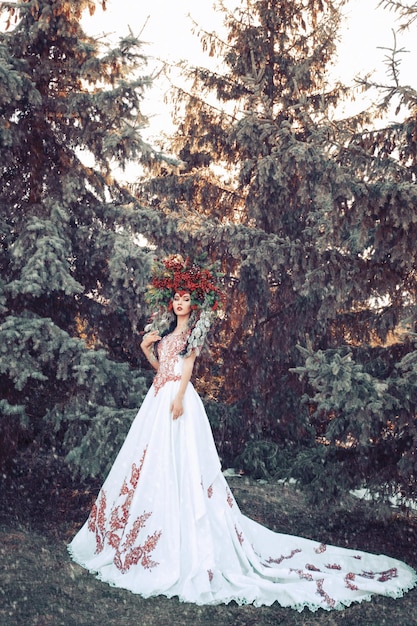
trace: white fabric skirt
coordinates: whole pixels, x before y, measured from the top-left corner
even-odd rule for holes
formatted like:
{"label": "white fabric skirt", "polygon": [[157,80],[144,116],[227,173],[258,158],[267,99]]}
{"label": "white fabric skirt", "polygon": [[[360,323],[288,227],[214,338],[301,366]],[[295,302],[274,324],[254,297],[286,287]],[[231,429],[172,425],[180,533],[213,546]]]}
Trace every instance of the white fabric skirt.
{"label": "white fabric skirt", "polygon": [[184,400],[184,414],[176,421],[170,416],[170,407],[180,382],[169,381],[157,392],[152,385],[134,421],[123,445],[100,491],[88,519],[69,545],[69,551],[73,559],[108,584],[129,590],[144,597],[162,595],[202,605],[236,602],[240,604],[271,605],[275,603],[298,610],[341,609],[357,601],[369,600],[374,593],[397,598],[416,584],[416,572],[402,562],[389,557],[341,548],[286,534],[275,533],[242,514],[222,473],[210,426],[202,403],[192,384],[188,384]]}

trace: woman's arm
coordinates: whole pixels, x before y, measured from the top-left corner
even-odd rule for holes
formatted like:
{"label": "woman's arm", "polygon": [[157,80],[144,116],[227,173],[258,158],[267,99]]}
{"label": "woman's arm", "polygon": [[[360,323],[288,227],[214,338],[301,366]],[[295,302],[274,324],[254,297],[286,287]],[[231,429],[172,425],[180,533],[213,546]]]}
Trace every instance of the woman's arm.
{"label": "woman's arm", "polygon": [[189,382],[191,378],[196,357],[196,355],[193,351],[190,356],[184,358],[183,368],[180,383],[179,389],[171,405],[170,409],[174,420],[179,418],[183,413],[183,400],[186,389]]}
{"label": "woman's arm", "polygon": [[146,357],[149,362],[155,370],[158,370],[159,364],[158,360],[154,353],[153,348],[153,344],[161,339],[161,338],[157,331],[151,331],[144,336],[142,341],[140,345],[142,350]]}

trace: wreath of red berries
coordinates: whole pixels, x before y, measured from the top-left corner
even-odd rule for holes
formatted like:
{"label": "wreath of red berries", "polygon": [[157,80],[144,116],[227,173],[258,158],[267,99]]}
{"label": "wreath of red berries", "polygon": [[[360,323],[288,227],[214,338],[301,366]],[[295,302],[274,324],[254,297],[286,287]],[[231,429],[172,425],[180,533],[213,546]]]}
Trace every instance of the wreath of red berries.
{"label": "wreath of red berries", "polygon": [[156,259],[152,268],[152,276],[146,299],[149,305],[155,309],[166,307],[170,311],[172,307],[172,300],[175,293],[190,293],[192,309],[198,309],[202,307],[215,312],[222,308],[224,304],[224,295],[218,284],[221,274],[216,270],[214,265],[203,267],[188,257],[184,260],[180,255],[171,255],[161,261]]}

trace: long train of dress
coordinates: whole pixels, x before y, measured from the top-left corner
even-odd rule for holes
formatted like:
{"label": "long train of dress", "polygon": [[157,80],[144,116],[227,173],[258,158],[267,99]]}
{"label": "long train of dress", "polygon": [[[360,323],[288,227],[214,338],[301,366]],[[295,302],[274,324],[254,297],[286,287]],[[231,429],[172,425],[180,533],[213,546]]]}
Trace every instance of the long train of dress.
{"label": "long train of dress", "polygon": [[134,421],[122,447],[99,493],[88,519],[68,547],[72,558],[103,581],[146,597],[159,595],[178,596],[181,601],[204,605],[234,602],[241,604],[270,605],[276,601],[282,606],[297,609],[341,609],[353,602],[369,600],[374,593],[395,598],[415,586],[417,579],[416,572],[404,563],[390,557],[337,547],[294,536],[273,532],[242,514],[222,473],[210,426],[202,403],[192,384],[188,384],[184,399],[184,414],[176,421],[170,415],[171,403],[178,389],[183,359],[178,354],[185,340],[182,336],[168,335],[160,343],[158,373]]}

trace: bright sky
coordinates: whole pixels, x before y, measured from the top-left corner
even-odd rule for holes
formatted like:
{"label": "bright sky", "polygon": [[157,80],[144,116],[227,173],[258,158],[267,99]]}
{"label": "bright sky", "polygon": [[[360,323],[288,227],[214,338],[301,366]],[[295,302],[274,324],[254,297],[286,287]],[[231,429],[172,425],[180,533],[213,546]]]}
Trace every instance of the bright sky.
{"label": "bright sky", "polygon": [[[135,35],[141,34],[141,39],[148,44],[143,52],[153,57],[171,61],[186,60],[193,65],[207,65],[214,62],[202,50],[198,37],[192,33],[192,21],[187,17],[188,13],[206,31],[222,32],[222,14],[215,9],[213,0],[142,0],[138,2],[130,0],[107,0],[107,9],[104,13],[101,8],[97,8],[95,15],[84,20],[85,27],[88,32],[96,35],[105,33],[112,38],[127,33],[129,26]],[[375,75],[383,82],[386,78],[383,60],[387,52],[379,48],[390,48],[393,44],[393,30],[398,27],[397,14],[378,7],[379,0],[350,0],[345,9],[345,23],[342,29],[339,50],[339,61],[336,71],[345,83],[351,82],[355,75],[376,71]],[[414,27],[413,31],[397,35],[397,47],[408,49],[408,53],[404,54],[401,66],[402,84],[409,84],[417,89],[417,79],[415,71],[415,61],[417,50],[417,40]],[[151,115],[151,125],[156,133],[167,124],[167,113],[161,100],[161,93],[159,93],[154,100],[145,104],[144,112]],[[225,4],[230,8],[238,5],[238,0],[226,0]]]}
{"label": "bright sky", "polygon": [[[215,0],[106,0],[107,10],[103,11],[99,2],[94,16],[89,16],[87,11],[83,20],[84,29],[93,36],[105,35],[111,42],[128,33],[129,26],[147,44],[143,51],[147,56],[173,61],[186,60],[192,65],[201,65],[212,67],[215,61],[202,51],[198,37],[192,33],[192,24],[188,14],[206,31],[224,32],[221,13],[215,10]],[[383,60],[387,52],[380,49],[393,47],[393,30],[398,28],[398,14],[378,7],[380,0],[349,0],[345,9],[345,22],[342,28],[338,65],[335,71],[335,77],[341,77],[344,83],[351,83],[355,75],[371,72],[383,82],[386,78]],[[397,35],[397,47],[409,50],[402,56],[401,69],[401,82],[417,89],[417,74],[415,70],[417,51],[417,22],[411,30]],[[144,102],[143,112],[150,117],[151,128],[147,136],[153,138],[169,125],[169,112],[163,101],[162,86],[157,86]],[[240,4],[238,0],[224,0],[225,6],[232,8]]]}
{"label": "bright sky", "polygon": [[[198,37],[192,33],[194,19],[204,30],[221,32],[222,28],[221,14],[215,10],[213,0],[142,0],[136,4],[135,0],[107,0],[107,8],[104,13],[99,6],[91,18],[87,13],[82,23],[87,33],[95,35],[105,34],[107,39],[117,41],[120,35],[127,34],[129,29],[145,43],[143,51],[148,57],[155,59],[155,64],[150,61],[147,71],[154,67],[160,68],[162,64],[156,60],[170,61],[174,64],[182,60],[194,65],[200,65],[213,68],[216,62],[203,52]],[[163,131],[169,132],[171,121],[168,106],[163,101],[164,92],[167,88],[167,83],[157,82],[155,88],[145,96],[142,108],[143,113],[149,117],[150,129],[142,135],[153,143]],[[233,7],[237,4],[236,0],[223,0],[226,6]]]}
{"label": "bright sky", "polygon": [[[107,9],[104,13],[99,6],[92,17],[86,16],[83,23],[86,32],[95,36],[104,35],[112,41],[128,33],[129,28],[147,44],[144,49],[146,56],[172,61],[186,60],[189,64],[210,67],[215,66],[215,59],[211,59],[202,51],[199,39],[192,31],[193,25],[189,15],[206,31],[223,34],[222,13],[216,11],[214,0],[107,0]],[[354,76],[371,72],[384,83],[386,78],[383,60],[387,52],[379,48],[391,48],[393,44],[393,29],[398,30],[397,14],[378,7],[379,0],[350,0],[344,10],[345,16],[338,53],[339,61],[333,73],[346,84],[353,83]],[[157,83],[156,87],[146,94],[141,111],[149,117],[150,126],[142,135],[157,147],[160,135],[173,129],[168,105],[162,101],[166,84]],[[417,89],[417,78],[415,74],[415,61],[417,50],[417,39],[414,31],[397,35],[397,47],[409,50],[404,56],[401,66],[402,84],[409,84]],[[133,163],[118,179],[136,179],[136,167]],[[228,9],[239,5],[239,0],[223,0]],[[359,99],[354,106],[359,110],[365,107]]]}
{"label": "bright sky", "polygon": [[[205,31],[223,34],[222,13],[215,10],[215,0],[106,0],[106,12],[98,4],[95,14],[90,17],[87,10],[82,22],[86,32],[94,36],[105,36],[107,40],[115,42],[122,36],[128,34],[129,28],[147,44],[144,48],[144,54],[150,58],[167,60],[174,63],[183,59],[191,65],[214,67],[216,61],[202,51],[199,39],[192,31],[193,25],[188,15]],[[373,76],[381,82],[386,82],[384,58],[388,53],[384,48],[391,48],[393,44],[393,30],[398,30],[398,14],[378,7],[380,0],[350,0],[344,10],[345,15],[338,55],[339,59],[334,75],[346,84],[352,84],[356,75],[374,72]],[[172,128],[169,107],[163,100],[165,85],[160,82],[146,94],[141,111],[149,117],[150,127],[142,135],[154,145],[158,146],[158,140],[164,132],[169,133]],[[415,71],[417,52],[416,22],[411,31],[397,34],[397,47],[409,51],[403,55],[401,63],[401,84],[407,84],[417,90],[417,75]],[[225,5],[231,9],[240,4],[238,0],[223,0]],[[136,178],[134,164],[132,164],[133,171],[127,171],[120,178]],[[358,102],[355,107],[362,108],[362,103]],[[148,72],[152,69],[151,63]]]}
{"label": "bright sky", "polygon": [[[93,17],[84,20],[89,32],[115,34],[126,33],[129,26],[136,35],[144,28],[142,38],[148,42],[151,54],[172,60],[187,59],[193,62],[208,57],[202,53],[198,39],[191,31],[191,21],[187,18],[188,14],[207,31],[215,30],[219,31],[222,27],[222,14],[215,9],[215,2],[211,0],[146,0],[135,3],[130,0],[107,0],[107,9],[104,13],[99,7]],[[342,41],[340,47],[340,62],[344,72],[354,74],[360,70],[369,70],[382,54],[378,47],[389,47],[392,43],[392,29],[396,27],[397,14],[378,7],[379,0],[350,0],[345,8],[345,25],[342,30]],[[413,33],[400,35],[400,42],[408,47],[413,43]],[[239,5],[238,0],[226,0],[225,4],[230,8]]]}

